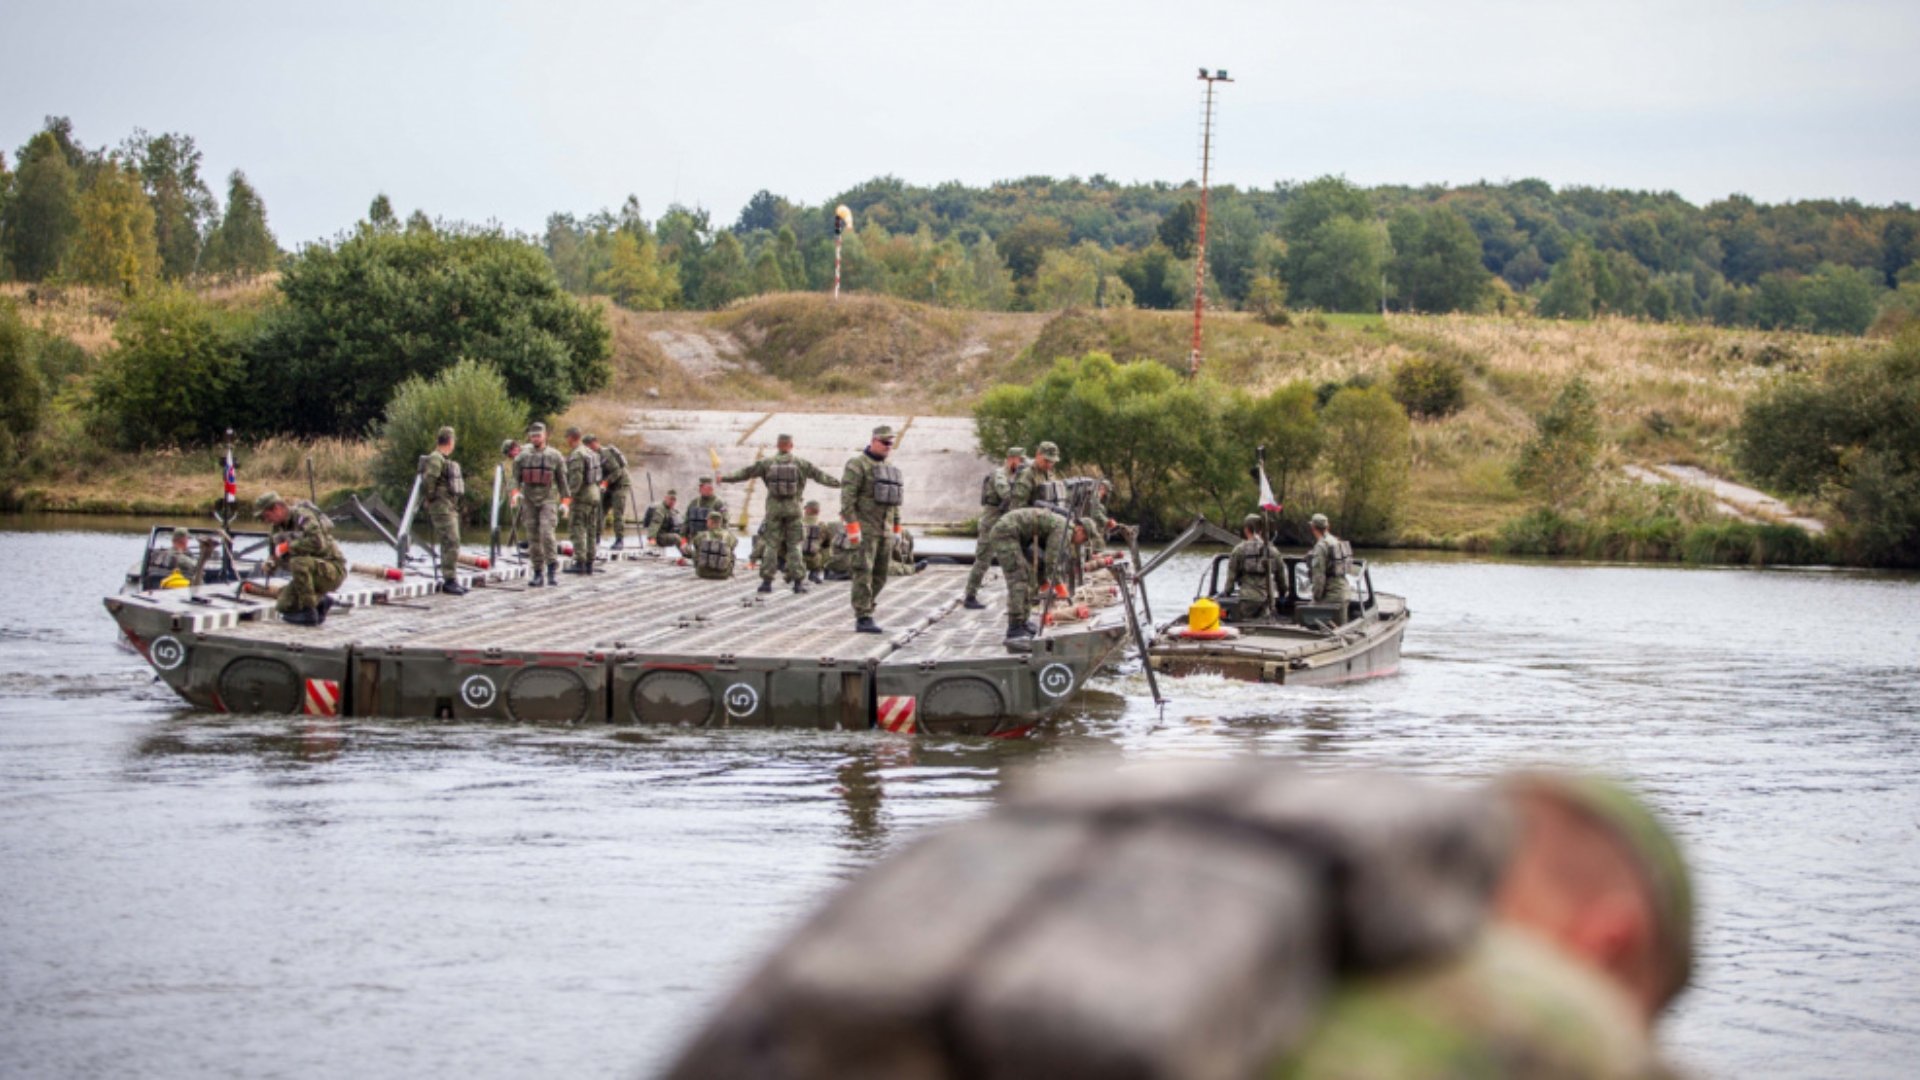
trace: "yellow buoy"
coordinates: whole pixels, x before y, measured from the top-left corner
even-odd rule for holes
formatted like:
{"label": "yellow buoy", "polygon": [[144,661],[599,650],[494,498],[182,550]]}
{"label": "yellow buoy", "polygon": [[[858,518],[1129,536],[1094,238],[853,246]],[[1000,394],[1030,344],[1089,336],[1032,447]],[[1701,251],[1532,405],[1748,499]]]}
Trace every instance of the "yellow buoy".
{"label": "yellow buoy", "polygon": [[1222,610],[1219,604],[1210,598],[1203,597],[1194,601],[1189,610],[1188,630],[1198,632],[1210,632],[1220,628]]}
{"label": "yellow buoy", "polygon": [[190,588],[190,580],[175,570],[160,582],[160,587],[164,589]]}

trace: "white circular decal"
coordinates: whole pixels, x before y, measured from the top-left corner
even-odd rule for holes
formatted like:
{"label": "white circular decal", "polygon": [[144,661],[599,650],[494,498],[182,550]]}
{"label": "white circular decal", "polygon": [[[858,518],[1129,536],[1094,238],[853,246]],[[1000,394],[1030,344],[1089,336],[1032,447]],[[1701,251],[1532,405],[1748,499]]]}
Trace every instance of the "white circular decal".
{"label": "white circular decal", "polygon": [[1071,669],[1066,665],[1058,662],[1047,665],[1039,674],[1038,685],[1042,692],[1051,697],[1062,697],[1073,689],[1074,679]]}
{"label": "white circular decal", "polygon": [[743,683],[735,683],[728,687],[723,698],[726,710],[730,716],[743,717],[750,715],[758,708],[758,692],[750,685]]}
{"label": "white circular decal", "polygon": [[497,694],[496,685],[487,675],[475,674],[463,681],[460,687],[460,694],[464,703],[475,709],[484,709],[490,707],[495,701]]}
{"label": "white circular decal", "polygon": [[181,666],[187,656],[187,649],[180,641],[170,635],[160,637],[153,641],[149,649],[149,658],[156,668],[163,671],[171,671]]}

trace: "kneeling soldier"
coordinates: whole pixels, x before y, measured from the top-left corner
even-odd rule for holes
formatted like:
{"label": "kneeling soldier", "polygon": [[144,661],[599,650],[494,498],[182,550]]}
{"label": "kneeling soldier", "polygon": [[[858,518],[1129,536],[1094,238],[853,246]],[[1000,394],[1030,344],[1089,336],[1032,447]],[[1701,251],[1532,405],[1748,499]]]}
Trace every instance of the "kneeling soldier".
{"label": "kneeling soldier", "polygon": [[310,502],[302,501],[290,506],[275,493],[269,492],[255,500],[256,515],[274,530],[271,558],[265,564],[269,573],[277,569],[287,570],[290,579],[277,598],[276,608],[284,621],[298,625],[319,625],[334,602],[328,593],[339,586],[346,576],[346,558],[332,537],[326,517]]}
{"label": "kneeling soldier", "polygon": [[677,511],[677,490],[669,489],[661,502],[654,504],[647,509],[640,525],[645,536],[660,548],[678,548],[682,542],[682,521]]}
{"label": "kneeling soldier", "polygon": [[721,504],[706,516],[706,529],[693,539],[689,546],[689,556],[693,561],[696,576],[703,579],[727,579],[733,576],[736,560],[735,553],[737,538],[727,524],[725,506]]}

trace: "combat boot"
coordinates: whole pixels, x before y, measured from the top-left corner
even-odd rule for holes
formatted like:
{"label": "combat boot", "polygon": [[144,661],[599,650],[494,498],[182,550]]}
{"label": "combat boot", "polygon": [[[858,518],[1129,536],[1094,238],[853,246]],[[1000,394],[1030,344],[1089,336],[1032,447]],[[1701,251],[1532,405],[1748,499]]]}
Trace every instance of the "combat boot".
{"label": "combat boot", "polygon": [[557,586],[558,561],[554,561],[547,564],[546,575],[546,581],[549,586]]}
{"label": "combat boot", "polygon": [[468,594],[469,589],[454,578],[448,578],[443,580],[440,592],[448,595],[459,596]]}
{"label": "combat boot", "polygon": [[796,579],[792,584],[792,592],[795,594],[804,594],[808,592],[807,584],[804,579]]}
{"label": "combat boot", "polygon": [[771,594],[773,586],[771,578],[763,578],[757,590],[756,591],[761,594]]}
{"label": "combat boot", "polygon": [[306,626],[318,626],[321,622],[321,617],[318,609],[306,609],[298,611],[288,612],[281,615],[282,621],[293,625]]}
{"label": "combat boot", "polygon": [[823,572],[819,570],[815,570],[808,573],[807,580],[815,584],[823,583],[824,579]]}
{"label": "combat boot", "polygon": [[624,535],[617,537],[609,549],[611,551],[619,551],[624,549]]}
{"label": "combat boot", "polygon": [[877,624],[871,616],[858,616],[856,623],[856,632],[878,634],[883,632],[882,628]]}
{"label": "combat boot", "polygon": [[974,595],[967,595],[964,599],[962,606],[969,610],[984,610],[987,606]]}
{"label": "combat boot", "polygon": [[316,610],[319,622],[323,623],[331,610],[335,605],[335,599],[330,595],[323,595],[320,599]]}
{"label": "combat boot", "polygon": [[1035,634],[1029,623],[1024,620],[1010,622],[1005,638],[1008,642],[1034,638]]}
{"label": "combat boot", "polygon": [[534,588],[543,587],[544,583],[542,573],[536,568],[529,576],[528,588]]}

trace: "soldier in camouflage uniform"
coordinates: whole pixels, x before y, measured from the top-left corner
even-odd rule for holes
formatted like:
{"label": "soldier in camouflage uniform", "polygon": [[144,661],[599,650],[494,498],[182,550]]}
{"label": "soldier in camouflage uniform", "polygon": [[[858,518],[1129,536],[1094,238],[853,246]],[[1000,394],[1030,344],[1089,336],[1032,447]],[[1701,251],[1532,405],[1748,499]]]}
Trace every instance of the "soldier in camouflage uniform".
{"label": "soldier in camouflage uniform", "polygon": [[767,485],[764,526],[770,539],[767,555],[759,560],[762,593],[770,592],[777,567],[784,562],[786,579],[795,594],[807,591],[801,549],[804,542],[801,514],[802,497],[808,479],[832,488],[840,488],[840,481],[792,453],[793,439],[790,434],[779,434],[776,440],[776,454],[719,477],[722,483],[740,482],[752,478],[763,479]]}
{"label": "soldier in camouflage uniform", "polygon": [[725,507],[723,503],[706,518],[707,528],[690,541],[687,547],[688,556],[693,562],[696,576],[703,579],[719,580],[732,578],[735,569],[737,537],[727,524]]}
{"label": "soldier in camouflage uniform", "polygon": [[456,577],[460,547],[460,508],[465,489],[460,467],[453,457],[456,441],[454,428],[442,427],[437,433],[435,450],[422,459],[420,466],[426,505],[440,559],[441,591],[449,595],[464,595],[469,591]]}
{"label": "soldier in camouflage uniform", "polygon": [[716,493],[713,478],[705,476],[698,478],[698,494],[686,509],[684,535],[691,537],[697,535],[705,529],[705,518],[714,511],[725,514],[725,504]]}
{"label": "soldier in camouflage uniform", "polygon": [[600,456],[584,444],[585,440],[579,427],[570,427],[565,436],[570,452],[567,459],[567,477],[572,499],[563,499],[562,505],[569,508],[571,516],[570,536],[574,551],[573,560],[566,572],[577,574],[592,574],[600,530],[601,489]]}
{"label": "soldier in camouflage uniform", "polygon": [[1284,572],[1284,565],[1277,550],[1266,540],[1264,523],[1260,515],[1250,514],[1243,519],[1243,541],[1233,549],[1228,560],[1225,588],[1228,593],[1237,593],[1231,613],[1232,618],[1241,620],[1261,618],[1271,613],[1274,598],[1270,586],[1277,584],[1277,575]]}
{"label": "soldier in camouflage uniform", "polygon": [[824,524],[822,532],[822,574],[824,580],[843,581],[851,579],[853,549],[858,546],[849,542],[845,523],[835,520]]}
{"label": "soldier in camouflage uniform", "polygon": [[683,521],[676,508],[678,498],[676,489],[668,489],[662,501],[649,507],[641,520],[641,528],[645,537],[661,548],[678,548],[682,541]]}
{"label": "soldier in camouflage uniform", "polygon": [[271,556],[264,565],[269,574],[283,568],[290,577],[276,600],[276,609],[284,621],[298,625],[319,625],[334,602],[328,594],[340,585],[347,573],[345,556],[332,537],[327,517],[309,501],[301,500],[290,506],[272,491],[255,499],[255,514],[272,528]]}
{"label": "soldier in camouflage uniform", "polygon": [[820,504],[815,500],[808,500],[804,505],[802,517],[802,557],[808,580],[815,583],[821,582],[828,552],[827,526],[820,521]]}
{"label": "soldier in camouflage uniform", "polygon": [[1329,522],[1325,514],[1315,513],[1310,520],[1310,526],[1315,538],[1315,543],[1308,556],[1313,601],[1317,603],[1339,604],[1342,613],[1337,621],[1345,622],[1345,605],[1351,596],[1347,576],[1351,571],[1352,563],[1351,546],[1330,532]]}
{"label": "soldier in camouflage uniform", "polygon": [[1583,776],[1520,775],[1477,789],[1364,772],[1307,771],[1278,761],[1237,764],[1043,770],[1012,786],[982,818],[926,833],[844,886],[720,1008],[666,1076],[776,1075],[793,1080],[859,1075],[1233,1076],[1333,1080],[1566,1077],[1596,1080],[1669,1077],[1652,1038],[1655,1021],[1685,985],[1691,968],[1693,911],[1687,869],[1675,842],[1643,804],[1617,785]]}
{"label": "soldier in camouflage uniform", "polygon": [[842,472],[840,518],[845,525],[848,541],[854,546],[850,556],[851,596],[858,632],[879,633],[883,631],[873,618],[878,596],[887,582],[891,565],[888,555],[891,526],[897,522],[904,495],[904,481],[899,469],[886,463],[896,438],[890,424],[874,427],[868,448],[848,460]]}
{"label": "soldier in camouflage uniform", "polygon": [[170,545],[165,552],[151,558],[148,572],[160,576],[163,580],[173,574],[179,574],[189,586],[197,588],[204,583],[205,568],[216,547],[217,541],[211,536],[201,536],[197,555],[188,549],[192,534],[186,528],[176,528],[171,532]]}
{"label": "soldier in camouflage uniform", "polygon": [[892,576],[912,576],[918,568],[915,558],[915,538],[913,533],[909,530],[896,526],[891,546],[890,555],[893,564],[889,571]]}
{"label": "soldier in camouflage uniform", "polygon": [[[1038,543],[1046,552],[1048,581],[1062,582],[1066,580],[1070,553],[1087,539],[1086,521],[1071,522],[1065,515],[1043,507],[1026,507],[1011,511],[1001,518],[990,535],[992,552],[1006,578],[1008,631],[1006,637],[1009,641],[1033,637],[1035,632],[1027,619],[1033,605],[1033,575],[1028,566],[1026,551],[1030,544]],[[1065,585],[1053,585],[1057,597],[1066,597]]]}
{"label": "soldier in camouflage uniform", "polygon": [[1013,480],[1025,465],[1025,451],[1023,447],[1011,447],[1007,450],[1004,466],[993,470],[983,480],[981,495],[981,511],[977,522],[975,559],[967,580],[963,604],[968,609],[980,609],[986,606],[978,600],[978,593],[988,567],[993,560],[990,548],[990,535],[994,526],[1011,506]]}
{"label": "soldier in camouflage uniform", "polygon": [[557,585],[558,551],[555,533],[559,504],[570,496],[567,462],[557,451],[547,445],[545,424],[535,422],[528,430],[528,444],[514,460],[514,479],[522,497],[523,515],[529,537],[529,558],[532,568],[530,587],[541,587],[543,567],[545,586]]}
{"label": "soldier in camouflage uniform", "polygon": [[619,448],[609,444],[603,446],[597,436],[589,435],[585,441],[588,447],[599,455],[602,475],[602,517],[610,523],[614,540],[609,550],[620,550],[624,548],[625,519],[632,502],[632,481],[626,457]]}

